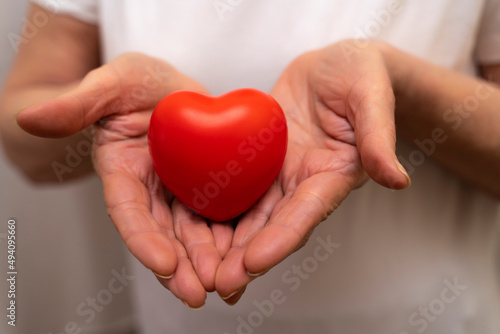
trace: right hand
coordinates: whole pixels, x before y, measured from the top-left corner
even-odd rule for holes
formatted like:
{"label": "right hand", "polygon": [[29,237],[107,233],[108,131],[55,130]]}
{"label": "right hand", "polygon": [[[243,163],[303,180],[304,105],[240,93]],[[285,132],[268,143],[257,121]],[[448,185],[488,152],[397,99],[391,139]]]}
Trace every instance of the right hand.
{"label": "right hand", "polygon": [[198,216],[193,214],[167,191],[154,171],[148,148],[147,137],[149,122],[154,107],[164,96],[174,91],[184,89],[207,92],[203,86],[181,73],[164,61],[140,54],[130,53],[121,56],[109,63],[89,73],[75,89],[59,97],[30,106],[19,113],[17,120],[21,128],[35,136],[58,138],[69,136],[96,123],[94,139],[93,161],[95,169],[102,181],[107,211],[129,250],[139,261],[156,274],[160,282],[187,305],[194,308],[202,306],[206,298],[206,292],[215,290],[215,273],[229,247],[233,231],[229,223],[216,223],[208,224]]}

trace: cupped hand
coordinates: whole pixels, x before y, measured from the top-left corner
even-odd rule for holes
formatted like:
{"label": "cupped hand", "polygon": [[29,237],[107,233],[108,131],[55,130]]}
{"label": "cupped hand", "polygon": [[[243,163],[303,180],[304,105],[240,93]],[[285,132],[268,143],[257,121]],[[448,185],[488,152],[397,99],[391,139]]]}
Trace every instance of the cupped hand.
{"label": "cupped hand", "polygon": [[383,186],[399,189],[409,186],[410,179],[397,159],[395,153],[394,95],[390,76],[382,54],[375,43],[365,45],[362,49],[354,41],[343,41],[320,50],[309,52],[299,57],[286,68],[271,93],[283,108],[288,122],[289,134],[288,150],[282,170],[276,181],[261,200],[242,217],[235,230],[231,247],[219,267],[216,278],[216,288],[220,296],[229,304],[235,304],[243,293],[247,284],[256,277],[264,273],[304,245],[315,227],[338,207],[351,190],[362,185],[368,176]]}
{"label": "cupped hand", "polygon": [[94,140],[93,161],[95,169],[102,181],[108,213],[131,253],[148,268],[155,272],[161,283],[189,306],[195,308],[203,305],[206,297],[206,291],[213,291],[215,287],[215,272],[229,246],[233,231],[229,223],[209,223],[192,213],[169,193],[161,183],[154,170],[148,149],[147,136],[150,117],[155,105],[168,93],[182,89],[187,89],[205,92],[204,87],[176,70],[166,62],[137,53],[128,53],[89,73],[76,88],[57,98],[36,104],[20,112],[17,119],[20,126],[32,134],[44,137],[63,137],[71,135],[94,124]]}

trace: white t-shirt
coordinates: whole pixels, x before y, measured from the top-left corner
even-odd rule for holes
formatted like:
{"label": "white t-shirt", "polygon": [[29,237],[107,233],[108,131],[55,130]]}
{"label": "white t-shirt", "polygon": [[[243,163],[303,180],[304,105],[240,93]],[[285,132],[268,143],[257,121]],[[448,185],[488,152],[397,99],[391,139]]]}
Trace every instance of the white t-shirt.
{"label": "white t-shirt", "polygon": [[[324,333],[358,334],[469,333],[500,334],[500,293],[496,259],[499,219],[499,203],[468,186],[424,155],[424,160],[416,160],[415,147],[398,142],[398,156],[410,163],[412,187],[403,191],[391,191],[372,182],[350,194],[340,208],[318,227],[307,245],[264,276],[251,283],[241,301],[234,307],[227,306],[215,295],[210,295],[203,310],[191,311],[162,288],[150,272],[135,261],[138,286],[135,292],[141,329],[147,334],[182,333]],[[50,8],[100,26],[103,60],[107,62],[124,52],[137,51],[162,58],[205,85],[214,95],[241,87],[254,87],[268,92],[287,64],[300,53],[351,37],[367,37],[385,40],[397,47],[439,65],[473,75],[477,64],[500,63],[500,0],[375,1],[235,0],[186,1],[82,0],[69,2],[37,0],[40,4],[53,2]]]}

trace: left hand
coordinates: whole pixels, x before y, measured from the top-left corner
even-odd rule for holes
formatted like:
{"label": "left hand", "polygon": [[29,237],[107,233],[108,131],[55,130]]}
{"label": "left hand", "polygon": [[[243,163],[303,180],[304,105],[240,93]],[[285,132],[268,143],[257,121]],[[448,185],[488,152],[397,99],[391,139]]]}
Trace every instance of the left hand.
{"label": "left hand", "polygon": [[[280,103],[286,115],[289,131],[288,149],[282,170],[275,182],[261,200],[240,219],[234,233],[231,247],[219,267],[215,281],[218,294],[229,304],[235,304],[243,293],[247,284],[258,276],[264,273],[304,245],[316,226],[337,208],[350,191],[362,185],[367,179],[367,175],[383,186],[399,189],[409,186],[410,179],[397,159],[395,153],[394,95],[389,74],[381,53],[374,44],[359,50],[352,41],[345,41],[300,56],[287,67],[270,94]],[[355,48],[355,52],[348,57],[343,51],[347,47]]]}

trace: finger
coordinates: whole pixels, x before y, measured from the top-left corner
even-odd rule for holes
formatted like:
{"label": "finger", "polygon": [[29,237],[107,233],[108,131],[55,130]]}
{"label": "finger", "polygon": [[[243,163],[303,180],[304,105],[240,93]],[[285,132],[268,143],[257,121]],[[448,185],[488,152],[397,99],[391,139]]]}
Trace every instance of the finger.
{"label": "finger", "polygon": [[247,284],[251,282],[253,278],[247,271],[244,264],[244,248],[240,247],[232,247],[226,256],[219,266],[217,271],[215,283],[217,292],[221,298],[228,304],[233,305],[242,296],[239,293]]}
{"label": "finger", "polygon": [[[174,274],[167,276],[161,275],[155,272],[154,273],[162,285],[169,290],[189,307],[193,309],[199,309],[204,305],[206,297],[205,289],[199,279],[183,245],[176,239],[174,230],[172,225],[164,224],[163,229],[165,234],[168,235],[176,249],[177,259],[177,266]],[[172,215],[165,203],[171,202],[165,197],[165,190],[157,178],[158,186],[151,187],[158,190],[150,192],[152,196],[152,215],[160,222],[168,222],[172,223]]]}
{"label": "finger", "polygon": [[348,175],[336,172],[324,172],[308,178],[299,185],[289,199],[285,198],[286,203],[282,207],[271,219],[266,228],[256,234],[247,247],[244,262],[249,273],[257,274],[268,270],[299,248],[306,242],[307,238],[314,228],[338,207],[357,182],[363,170],[358,170],[356,174]]}
{"label": "finger", "polygon": [[232,243],[232,247],[239,247],[243,245],[246,240],[247,240],[266,225],[276,205],[283,197],[283,193],[280,185],[275,181],[261,199],[245,213],[236,226]]}
{"label": "finger", "polygon": [[104,117],[116,114],[124,114],[140,110],[153,109],[160,99],[170,92],[181,89],[187,89],[205,91],[203,87],[191,79],[183,75],[167,63],[161,60],[138,54],[126,54],[119,57],[110,63],[90,72],[82,81],[77,88],[54,99],[38,103],[23,110],[17,115],[17,120],[21,128],[34,135],[45,137],[66,137],[84,129]]}
{"label": "finger", "polygon": [[172,239],[168,231],[172,229],[172,217],[165,212],[155,207],[155,212],[159,215],[160,223],[152,214],[150,195],[144,184],[136,177],[125,172],[116,172],[101,176],[104,190],[104,196],[110,217],[129,250],[143,265],[162,276],[170,276],[175,272],[177,265],[177,252]]}
{"label": "finger", "polygon": [[219,267],[216,278],[216,289],[224,301],[230,305],[234,305],[242,296],[245,286],[241,287],[242,282],[250,282],[254,277],[249,275],[243,261],[244,257],[244,253],[241,249],[245,242],[266,225],[277,203],[282,199],[283,195],[281,188],[276,181],[264,195],[240,220],[236,226],[232,243],[232,247],[224,259]]}
{"label": "finger", "polygon": [[235,305],[241,298],[246,290],[246,286],[244,286],[235,293],[229,297],[224,299],[224,302],[229,305]]}
{"label": "finger", "polygon": [[179,242],[178,249],[178,256],[179,254],[178,266],[175,274],[171,277],[161,277],[156,275],[159,282],[179,299],[185,303],[189,307],[193,309],[199,309],[205,304],[206,296],[206,292],[198,277],[190,260],[181,244]]}
{"label": "finger", "polygon": [[174,228],[177,238],[183,245],[186,250],[190,260],[199,279],[207,291],[214,291],[215,287],[215,277],[217,269],[222,259],[218,249],[215,244],[215,241],[212,232],[204,218],[195,214],[179,201],[176,198],[172,204],[174,224]]}
{"label": "finger", "polygon": [[202,307],[206,298],[206,293],[193,268],[182,245],[176,240],[173,228],[172,216],[166,204],[167,203],[163,188],[157,179],[151,187],[151,192],[136,177],[121,173],[103,174],[102,179],[108,211],[113,222],[131,253],[144,265],[155,273],[164,285],[177,297],[192,308]]}
{"label": "finger", "polygon": [[[222,297],[230,296],[257,277],[265,273],[288,256],[304,245],[308,237],[316,225],[323,220],[339,205],[356,183],[358,178],[362,171],[358,170],[359,175],[347,175],[335,172],[326,172],[314,175],[301,183],[292,194],[288,194],[276,205],[281,208],[273,214],[268,224],[258,232],[241,247],[229,256],[229,254],[220,266],[217,275],[217,290]],[[232,270],[236,267],[238,271]]]}
{"label": "finger", "polygon": [[222,259],[223,259],[229,250],[233,239],[234,231],[233,224],[237,224],[236,220],[232,220],[225,222],[220,222],[210,221],[209,225],[212,232],[216,247]]}
{"label": "finger", "polygon": [[370,69],[364,77],[356,82],[351,89],[348,101],[354,125],[357,145],[361,156],[363,166],[370,177],[383,186],[395,189],[401,189],[410,186],[410,178],[396,157],[395,149],[396,136],[394,114],[395,102],[390,80],[385,70],[376,70]]}

